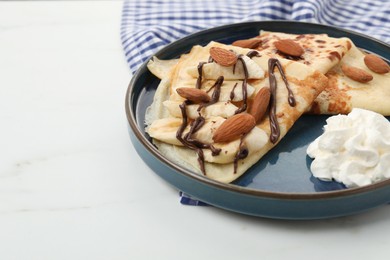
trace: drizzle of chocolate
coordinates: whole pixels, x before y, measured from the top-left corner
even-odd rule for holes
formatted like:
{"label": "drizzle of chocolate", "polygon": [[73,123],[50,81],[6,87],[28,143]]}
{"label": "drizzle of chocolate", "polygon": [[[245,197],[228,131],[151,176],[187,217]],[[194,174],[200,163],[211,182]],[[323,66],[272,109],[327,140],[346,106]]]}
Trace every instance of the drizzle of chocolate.
{"label": "drizzle of chocolate", "polygon": [[254,57],[261,57],[261,55],[255,50],[251,50],[253,51],[250,51],[245,55],[251,59]]}
{"label": "drizzle of chocolate", "polygon": [[186,134],[184,138],[187,140],[196,132],[203,126],[205,122],[205,118],[199,115],[191,124],[191,126],[190,131]]}
{"label": "drizzle of chocolate", "polygon": [[271,132],[270,140],[272,143],[276,143],[280,136],[280,128],[276,116],[276,95],[277,83],[276,78],[274,72],[275,67],[277,67],[288,91],[288,100],[289,104],[293,107],[296,105],[296,101],[294,97],[293,93],[289,85],[281,63],[276,58],[272,58],[268,60],[269,82],[271,93],[271,98],[270,111],[269,115]]}
{"label": "drizzle of chocolate", "polygon": [[233,85],[233,88],[230,93],[230,100],[233,100],[235,96],[235,93],[234,93],[236,86],[237,88],[238,83],[235,83],[234,87]]}
{"label": "drizzle of chocolate", "polygon": [[201,104],[198,108],[197,110],[198,112],[203,108],[209,106],[218,102],[220,96],[221,88],[222,85],[224,81],[224,77],[223,76],[219,76],[214,84],[207,92],[212,91],[210,90],[214,89],[213,93],[209,102]]}
{"label": "drizzle of chocolate", "polygon": [[[181,110],[183,120],[181,125],[176,133],[176,138],[185,146],[190,149],[195,150],[198,156],[198,161],[201,170],[204,175],[206,175],[203,149],[210,149],[213,157],[220,154],[221,149],[215,147],[211,144],[207,144],[203,143],[198,140],[192,138],[192,135],[201,128],[204,124],[205,120],[199,112],[203,107],[216,103],[219,99],[221,86],[224,80],[224,76],[220,76],[216,81],[214,85],[206,92],[208,92],[215,88],[210,101],[207,103],[199,105],[198,110],[199,116],[191,123],[189,132],[183,137],[184,131],[188,123],[188,119],[186,111],[186,106],[191,103],[187,100],[185,101],[179,106]],[[208,62],[200,62],[197,67],[198,71],[198,77],[196,83],[196,88],[200,89],[202,84],[203,70],[203,66],[204,64],[213,62],[213,60],[210,56]]]}
{"label": "drizzle of chocolate", "polygon": [[214,156],[218,155],[221,151],[221,149],[217,148],[216,148],[212,145],[203,143],[198,140],[192,138],[192,135],[198,131],[204,124],[205,122],[205,118],[201,116],[199,116],[191,123],[189,132],[184,136],[184,140],[189,143],[193,144],[196,147],[200,149],[209,149],[212,151],[212,155]]}
{"label": "drizzle of chocolate", "polygon": [[218,156],[222,149],[215,148],[212,144],[207,144],[195,139],[191,136],[198,131],[205,123],[205,118],[200,115],[190,124],[190,129],[188,133],[183,136],[183,134],[187,126],[188,122],[188,118],[186,110],[187,105],[191,103],[187,99],[179,106],[181,110],[182,116],[182,123],[176,133],[176,138],[186,147],[193,150],[197,153],[198,161],[202,173],[206,176],[205,165],[204,154],[202,149],[210,149],[212,153],[212,156]]}
{"label": "drizzle of chocolate", "polygon": [[245,133],[241,138],[240,140],[239,149],[235,156],[234,161],[234,174],[237,173],[238,161],[238,160],[246,158],[248,156],[249,152],[247,147],[243,145],[244,137],[245,139],[246,135]]}
{"label": "drizzle of chocolate", "polygon": [[242,85],[243,101],[243,105],[235,111],[235,114],[238,114],[245,111],[247,107],[247,84],[248,78],[249,76],[247,67],[245,62],[243,58],[243,55],[239,55],[237,59],[237,61],[240,61],[243,67],[244,73],[244,79]]}
{"label": "drizzle of chocolate", "polygon": [[203,75],[203,65],[207,63],[205,62],[199,62],[198,66],[197,67],[198,73],[198,77],[196,83],[196,88],[199,89],[201,88]]}
{"label": "drizzle of chocolate", "polygon": [[[240,58],[241,63],[243,64],[245,76],[244,83],[245,81],[245,90],[244,89],[244,85],[243,88],[243,94],[244,92],[244,91],[247,92],[247,88],[246,84],[248,76],[247,68],[245,62],[242,58],[242,55],[241,55],[237,58]],[[256,50],[252,50],[247,53],[246,56],[250,58],[250,59],[254,57],[261,57],[261,55]],[[237,82],[230,93],[230,100],[233,100],[235,96],[234,92],[236,87],[237,87]],[[235,69],[236,63],[233,67],[233,73],[235,73]],[[246,103],[246,97],[244,102]],[[236,111],[235,113],[241,113]],[[245,106],[245,108],[244,111],[246,108]]]}

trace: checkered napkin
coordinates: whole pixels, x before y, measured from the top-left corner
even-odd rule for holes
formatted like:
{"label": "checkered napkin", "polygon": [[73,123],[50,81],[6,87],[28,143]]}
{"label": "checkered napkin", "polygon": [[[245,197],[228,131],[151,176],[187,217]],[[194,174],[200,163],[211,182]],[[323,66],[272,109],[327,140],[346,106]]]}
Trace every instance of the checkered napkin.
{"label": "checkered napkin", "polygon": [[133,74],[140,65],[158,50],[171,42],[198,31],[217,26],[233,23],[251,21],[280,20],[289,20],[311,22],[331,25],[357,31],[390,43],[390,1],[386,0],[150,0],[146,1],[134,0],[125,0],[122,13],[121,36],[122,43],[128,64]]}
{"label": "checkered napkin", "polygon": [[[145,1],[135,0],[125,0],[123,6],[121,28],[121,38],[124,51],[131,73],[135,72],[140,66],[145,61],[159,49],[172,42],[200,30],[232,23],[252,21],[279,20],[291,20],[325,24],[353,30],[390,43],[390,0],[384,0],[149,0]],[[203,204],[181,193],[181,203],[195,205]]]}

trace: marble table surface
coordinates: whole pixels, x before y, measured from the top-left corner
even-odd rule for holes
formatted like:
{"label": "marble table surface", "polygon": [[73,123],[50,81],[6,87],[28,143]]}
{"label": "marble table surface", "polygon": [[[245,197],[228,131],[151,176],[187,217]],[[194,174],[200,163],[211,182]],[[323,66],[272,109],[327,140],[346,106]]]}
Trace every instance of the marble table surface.
{"label": "marble table surface", "polygon": [[124,58],[120,41],[120,23],[122,1],[0,1],[0,259],[242,259],[370,259],[388,259],[390,251],[390,206],[386,205],[359,215],[319,221],[279,221],[245,216],[212,207],[181,206],[177,191],[152,172],[136,153],[128,136],[124,104],[125,94],[131,75]]}

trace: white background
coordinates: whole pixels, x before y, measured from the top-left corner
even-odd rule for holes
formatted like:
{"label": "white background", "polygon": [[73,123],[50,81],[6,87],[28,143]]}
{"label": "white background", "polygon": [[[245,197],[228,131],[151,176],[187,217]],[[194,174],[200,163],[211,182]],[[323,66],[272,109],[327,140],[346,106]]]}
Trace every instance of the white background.
{"label": "white background", "polygon": [[280,221],[245,216],[210,207],[194,207],[180,205],[177,191],[154,174],[137,155],[128,137],[124,103],[125,93],[131,76],[125,60],[120,41],[120,29],[121,1],[26,1],[16,2],[2,1],[0,5],[0,259],[198,259],[388,259],[390,250],[390,206],[386,205],[357,216],[317,221]]}

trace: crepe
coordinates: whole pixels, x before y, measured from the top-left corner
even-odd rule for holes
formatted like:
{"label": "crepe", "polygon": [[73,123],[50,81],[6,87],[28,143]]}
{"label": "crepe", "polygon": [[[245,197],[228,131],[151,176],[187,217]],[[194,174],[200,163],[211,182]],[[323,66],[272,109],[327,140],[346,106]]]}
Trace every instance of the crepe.
{"label": "crepe", "polygon": [[[275,59],[264,53],[259,57],[255,55],[249,55],[250,49],[243,48],[212,42],[206,46],[194,46],[190,52],[181,56],[177,62],[151,61],[148,66],[152,73],[161,78],[161,82],[156,92],[152,105],[148,108],[146,117],[147,133],[153,138],[153,142],[162,154],[174,162],[181,166],[215,180],[226,183],[232,182],[239,177],[282,139],[298,118],[309,108],[316,97],[328,84],[328,79],[320,72],[302,63],[282,58]],[[267,91],[271,93],[270,105],[266,104],[266,115],[253,123],[253,127],[232,139],[216,142],[218,132],[227,135],[230,130],[244,128],[251,124],[257,106],[260,94]],[[231,66],[223,66],[216,61],[210,60],[210,48],[218,48],[233,52],[239,57],[237,62]],[[196,102],[189,97],[184,97],[178,92],[184,88],[189,93],[207,93],[213,102]],[[220,130],[237,118],[242,119],[249,119],[249,121],[235,121],[226,132]],[[162,70],[159,66],[165,63],[167,67]],[[169,71],[166,75],[160,71]],[[189,141],[183,141],[187,135]],[[216,149],[221,151],[216,156]],[[188,89],[197,89],[189,92]]]}
{"label": "crepe", "polygon": [[[310,113],[319,114],[347,114],[354,108],[361,108],[373,111],[386,116],[390,116],[390,73],[379,74],[368,68],[364,61],[366,53],[356,47],[350,39],[346,38],[332,38],[325,34],[308,34],[300,35],[275,32],[270,32],[262,31],[257,38],[261,40],[261,44],[256,48],[259,52],[267,54],[273,57],[283,57],[303,63],[325,74],[329,79],[329,86],[317,97],[309,111]],[[303,55],[299,57],[292,57],[284,54],[277,50],[274,43],[281,39],[290,39],[302,46],[305,51]],[[372,80],[365,82],[360,82],[355,79],[350,78],[341,68],[346,65],[361,70],[368,75],[372,76]]]}
{"label": "crepe", "polygon": [[[326,74],[329,80],[329,85],[317,98],[314,102],[310,112],[318,114],[347,114],[351,112],[353,108],[360,108],[373,111],[386,116],[390,116],[390,73],[380,74],[371,71],[364,62],[365,53],[352,44],[351,48],[341,61]],[[367,74],[372,76],[372,80],[365,82],[359,82],[347,76],[341,68],[346,65],[365,71]]]}

